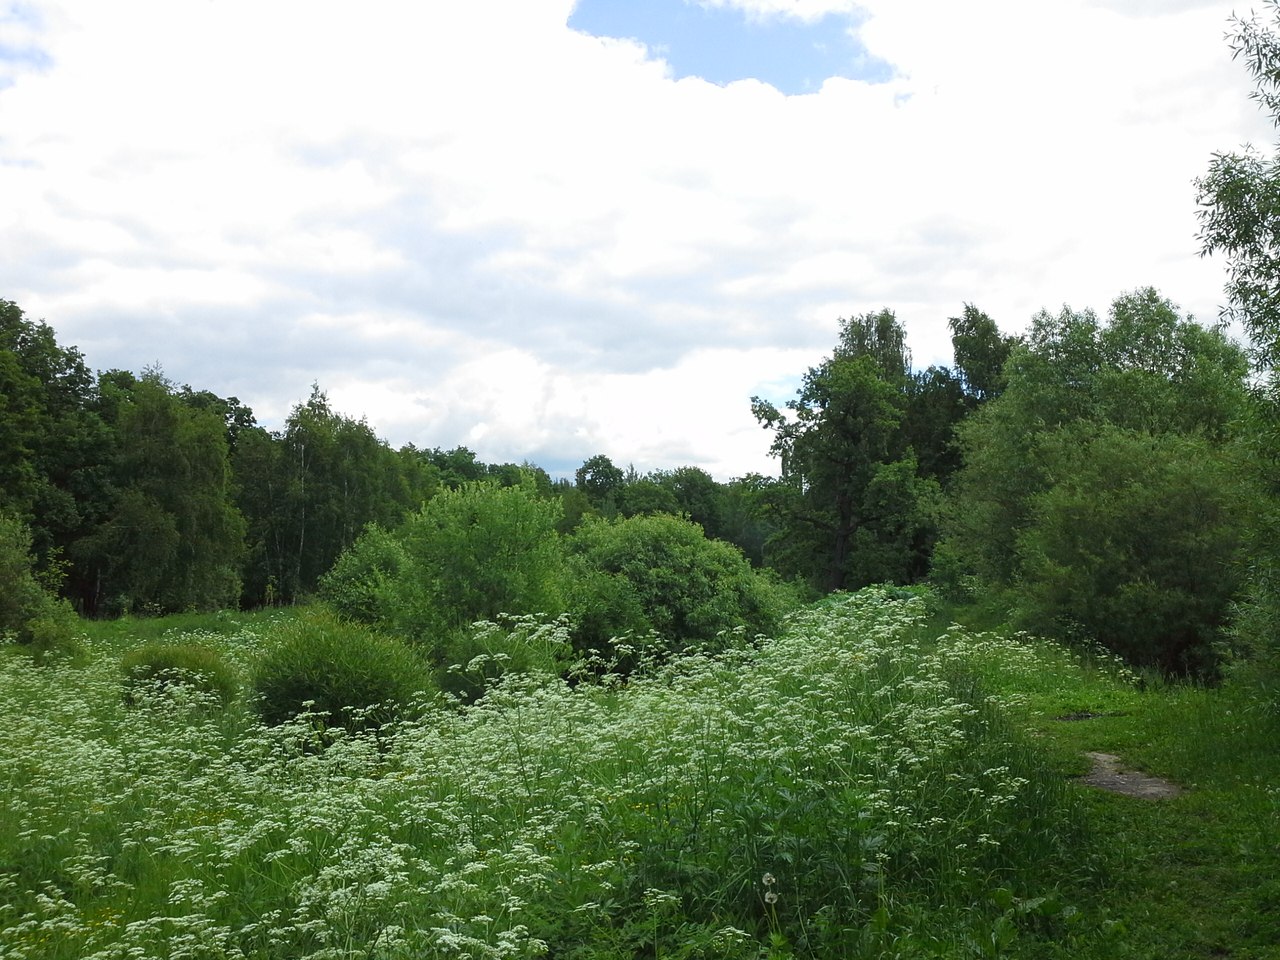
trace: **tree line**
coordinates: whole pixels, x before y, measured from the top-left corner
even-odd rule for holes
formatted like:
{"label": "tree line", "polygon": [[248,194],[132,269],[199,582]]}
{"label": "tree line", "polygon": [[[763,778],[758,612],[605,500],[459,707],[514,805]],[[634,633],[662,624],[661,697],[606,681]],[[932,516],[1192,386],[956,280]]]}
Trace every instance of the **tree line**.
{"label": "tree line", "polygon": [[[588,516],[611,518],[666,513],[689,517],[710,537],[735,543],[756,566],[770,566],[824,588],[845,586],[848,576],[809,562],[823,520],[820,485],[793,497],[794,468],[819,437],[783,452],[785,483],[754,474],[723,484],[695,465],[640,474],[600,453],[585,460],[572,480],[554,480],[535,464],[485,464],[469,449],[391,448],[367,423],[336,412],[319,386],[293,408],[280,431],[267,430],[241,400],[169,381],[160,370],[91,372],[77,347],[60,345],[48,323],[27,318],[18,304],[0,300],[0,510],[28,526],[36,570],[88,616],[289,602],[313,590],[321,576],[369,523],[392,527],[438,492],[478,480],[512,487],[531,475],[540,495],[562,501],[561,532],[567,533]],[[875,320],[898,339],[897,369],[873,371],[905,406],[894,449],[899,458],[912,443],[923,485],[943,483],[959,462],[950,440],[953,425],[991,390],[976,365],[960,376],[939,368],[912,374],[897,320],[886,310]],[[1008,346],[986,316],[968,307],[957,327],[957,355],[997,367]],[[920,543],[910,561],[865,563],[853,580],[913,579],[926,569],[927,543]],[[894,521],[882,515],[876,536],[885,540]]]}
{"label": "tree line", "polygon": [[487,476],[502,478],[520,470],[482,465],[467,451],[391,449],[366,422],[336,413],[319,387],[293,408],[280,431],[266,430],[241,400],[171,383],[160,370],[90,372],[78,348],[59,345],[49,325],[28,319],[17,304],[0,300],[0,511],[27,525],[35,570],[88,616],[290,602],[308,591],[369,522],[393,524],[440,488]]}
{"label": "tree line", "polygon": [[242,401],[171,383],[159,371],[90,373],[78,349],[59,345],[50,327],[6,300],[0,309],[0,368],[4,373],[0,508],[29,528],[35,571],[88,616],[292,602],[312,591],[370,525],[395,531],[438,494],[478,482],[525,489],[556,504],[556,530],[566,536],[587,520],[670,514],[694,520],[708,537],[734,544],[755,564],[816,592],[931,579],[957,598],[996,605],[1039,633],[1094,636],[1136,661],[1179,671],[1211,670],[1217,641],[1242,582],[1240,559],[1253,517],[1268,515],[1250,438],[1257,412],[1247,355],[1219,329],[1202,328],[1148,288],[1117,297],[1104,321],[1088,310],[1037,314],[1025,335],[1012,338],[972,303],[950,320],[955,366],[914,370],[904,328],[890,309],[842,319],[832,354],[804,374],[797,396],[782,408],[756,397],[751,405],[780,464],[779,477],[752,475],[722,484],[694,466],[640,474],[598,454],[585,460],[572,481],[555,481],[536,465],[484,464],[469,449],[393,449],[365,422],[335,412],[319,387],[293,408],[280,431],[266,430]]}
{"label": "tree line", "polygon": [[85,616],[104,616],[288,603],[313,592],[322,576],[370,523],[393,529],[439,493],[481,481],[508,488],[530,482],[538,497],[561,502],[560,532],[567,533],[589,516],[609,518],[665,513],[690,517],[710,536],[735,542],[760,565],[770,529],[757,517],[755,480],[722,484],[694,465],[640,475],[632,468],[624,471],[603,455],[590,457],[572,480],[554,480],[536,464],[484,463],[468,448],[391,448],[367,422],[335,411],[318,385],[292,409],[280,430],[268,430],[241,400],[169,381],[160,370],[91,372],[78,348],[59,344],[49,324],[27,317],[17,303],[0,300],[0,514],[23,526],[37,580],[54,587]]}

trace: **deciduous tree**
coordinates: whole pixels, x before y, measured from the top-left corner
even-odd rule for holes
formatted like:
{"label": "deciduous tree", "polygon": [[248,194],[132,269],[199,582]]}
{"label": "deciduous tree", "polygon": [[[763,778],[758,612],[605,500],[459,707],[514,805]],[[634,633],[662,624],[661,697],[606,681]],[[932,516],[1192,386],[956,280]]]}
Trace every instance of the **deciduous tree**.
{"label": "deciduous tree", "polygon": [[586,461],[575,471],[575,486],[584,493],[594,509],[606,516],[611,516],[617,513],[619,493],[626,480],[626,476],[622,469],[616,466],[610,458],[603,454],[597,454]]}
{"label": "deciduous tree", "polygon": [[[1248,400],[1245,354],[1220,331],[1199,326],[1149,288],[1116,298],[1105,325],[1089,310],[1038,314],[1005,366],[1006,389],[959,427],[965,463],[954,484],[943,537],[935,558],[935,574],[946,584],[969,584],[1059,635],[1076,622],[1126,655],[1160,666],[1203,666],[1207,639],[1225,620],[1227,603],[1239,573],[1227,564],[1240,543],[1239,505],[1253,497],[1248,486],[1234,483],[1238,428]],[[1187,594],[1177,608],[1189,618],[1178,631],[1164,630],[1163,646],[1144,632],[1125,640],[1113,629],[1119,624],[1158,623],[1147,609],[1154,597]],[[1185,563],[1195,556],[1214,569],[1185,576]],[[1219,499],[1208,494],[1215,483],[1222,488]]]}
{"label": "deciduous tree", "polygon": [[[1265,505],[1257,511],[1250,539],[1249,578],[1234,633],[1237,643],[1274,675],[1280,675],[1280,347],[1280,154],[1247,147],[1239,151],[1214,154],[1205,177],[1197,181],[1202,254],[1226,254],[1229,275],[1225,313],[1240,322],[1251,338],[1253,358],[1264,374],[1249,417],[1250,439],[1259,479],[1268,495]],[[1253,98],[1276,126],[1280,128],[1280,1],[1265,0],[1263,16],[1235,17],[1230,41],[1234,57],[1243,61],[1254,81]]]}
{"label": "deciduous tree", "polygon": [[[786,414],[767,401],[753,397],[753,411],[758,421],[775,435],[770,450],[781,462],[781,482],[772,489],[769,503],[784,523],[776,558],[826,590],[854,587],[879,580],[904,580],[923,574],[923,557],[919,555],[926,512],[914,508],[935,496],[936,483],[918,476],[915,456],[904,428],[910,379],[910,362],[904,332],[891,311],[886,310],[843,321],[834,355],[806,373],[797,398],[786,403]],[[913,507],[902,513],[904,503]]]}
{"label": "deciduous tree", "polygon": [[122,612],[138,609],[165,610],[208,609],[237,604],[245,525],[233,502],[225,424],[214,412],[185,405],[159,371],[152,370],[140,378],[105,376],[99,385],[114,434],[114,453],[110,469],[112,500],[107,516],[90,535],[76,542],[73,552],[85,582],[93,585],[86,607]]}

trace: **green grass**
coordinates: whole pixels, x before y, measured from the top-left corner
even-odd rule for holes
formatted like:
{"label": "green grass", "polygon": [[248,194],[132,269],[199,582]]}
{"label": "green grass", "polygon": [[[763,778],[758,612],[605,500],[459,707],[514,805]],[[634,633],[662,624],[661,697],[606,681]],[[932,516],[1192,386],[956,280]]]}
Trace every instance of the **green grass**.
{"label": "green grass", "polygon": [[1071,751],[1096,750],[1117,754],[1139,768],[1173,780],[1188,789],[1180,798],[1154,803],[1107,795],[1093,797],[1091,815],[1099,832],[1117,853],[1117,882],[1108,897],[1111,912],[1129,928],[1132,957],[1214,957],[1259,958],[1280,956],[1280,729],[1269,712],[1260,710],[1244,688],[1151,687],[1130,697],[1121,716],[1046,727],[1046,734]]}
{"label": "green grass", "polygon": [[219,637],[233,637],[245,629],[256,630],[260,625],[295,619],[300,611],[294,608],[273,608],[254,611],[225,611],[184,613],[152,617],[129,615],[115,619],[83,620],[81,627],[98,650],[140,646],[149,641],[170,637],[190,637],[194,635],[209,635]]}
{"label": "green grass", "polygon": [[[1028,642],[1026,665],[1014,657],[973,656],[990,688],[1004,691],[1011,715],[1041,743],[1043,763],[1063,777],[1077,777],[1089,771],[1088,751],[1120,755],[1128,765],[1171,780],[1187,789],[1180,797],[1156,802],[1079,788],[1086,800],[1091,831],[1107,856],[1100,873],[1107,883],[1082,895],[1078,905],[1122,931],[1110,944],[1093,936],[1060,948],[1062,956],[1115,956],[1145,958],[1280,958],[1280,724],[1245,676],[1220,687],[1167,683],[1152,675],[1136,677],[1101,654],[1082,663],[1072,653],[1041,642]],[[1061,719],[1094,713],[1090,719]],[[1055,956],[1046,946],[1040,956]]]}
{"label": "green grass", "polygon": [[[212,646],[246,676],[277,628],[278,613],[91,625],[86,664],[37,667],[11,651],[0,652],[0,830],[0,955],[7,958],[240,957],[300,958],[519,957],[597,958],[974,957],[1274,957],[1277,953],[1277,739],[1245,691],[1134,685],[1124,671],[1100,658],[1085,666],[1063,649],[993,633],[944,628],[926,599],[869,590],[806,608],[777,639],[676,662],[629,679],[571,686],[554,677],[516,676],[468,708],[439,703],[380,735],[318,730],[304,721],[267,729],[242,702],[217,713],[168,699],[127,710],[120,695],[119,657],[142,642],[163,638]],[[1075,783],[1085,749],[1109,751],[1191,787],[1181,798],[1155,803],[1096,793]],[[1083,711],[1109,716],[1067,723],[1054,718]]]}

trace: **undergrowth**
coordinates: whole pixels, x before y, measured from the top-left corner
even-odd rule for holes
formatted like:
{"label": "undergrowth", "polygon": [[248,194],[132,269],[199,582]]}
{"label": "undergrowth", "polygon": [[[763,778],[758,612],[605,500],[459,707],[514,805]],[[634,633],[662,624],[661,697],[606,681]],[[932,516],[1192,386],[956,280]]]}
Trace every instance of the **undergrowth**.
{"label": "undergrowth", "polygon": [[1184,789],[1177,798],[1156,802],[1080,788],[1096,848],[1107,851],[1103,882],[1080,890],[1076,903],[1094,922],[1084,925],[1088,935],[1039,943],[1033,957],[1232,958],[1249,960],[1280,957],[1280,749],[1280,723],[1265,690],[1260,691],[1247,671],[1222,686],[1167,681],[1153,673],[1135,674],[1106,652],[1071,650],[1023,635],[955,628],[939,643],[960,655],[990,689],[1000,690],[1007,717],[1035,738],[1043,767],[1069,779],[1089,772],[1089,751],[1121,756],[1124,767],[1167,778]]}
{"label": "undergrowth", "polygon": [[[1082,671],[1073,654],[1023,638],[955,629],[936,635],[925,598],[870,590],[831,598],[803,611],[773,640],[739,637],[719,656],[694,655],[633,675],[573,683],[538,673],[511,674],[470,705],[427,702],[389,731],[349,731],[298,720],[266,728],[243,703],[218,713],[169,696],[127,710],[119,697],[118,656],[137,641],[96,634],[85,666],[34,667],[26,657],[0,657],[0,811],[10,829],[0,834],[0,955],[15,958],[236,957],[347,958],[473,957],[654,958],[1182,956],[1172,916],[1179,903],[1143,888],[1138,863],[1158,849],[1183,800],[1137,808],[1129,798],[1095,797],[1071,781],[1088,724],[1111,724],[1117,738],[1140,716],[1148,762],[1169,772],[1201,770],[1227,743],[1179,752],[1159,703],[1185,719],[1187,706],[1168,690],[1142,690],[1105,662]],[[182,639],[214,647],[246,676],[275,629],[268,618],[239,618],[223,631],[193,629]],[[1273,806],[1250,811],[1254,871],[1274,863],[1275,794],[1260,790]],[[1196,789],[1207,805],[1206,851],[1224,839],[1212,794]],[[1271,921],[1231,930],[1234,944],[1261,943]],[[1195,736],[1235,736],[1209,714]],[[1082,713],[1114,715],[1076,723],[1053,718]]]}

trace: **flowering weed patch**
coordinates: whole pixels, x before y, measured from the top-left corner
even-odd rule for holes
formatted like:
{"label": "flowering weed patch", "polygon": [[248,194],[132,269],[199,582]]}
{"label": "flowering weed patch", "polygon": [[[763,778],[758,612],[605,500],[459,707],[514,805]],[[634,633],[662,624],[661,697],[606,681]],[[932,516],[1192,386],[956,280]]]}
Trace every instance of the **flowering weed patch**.
{"label": "flowering weed patch", "polygon": [[[169,696],[130,710],[121,703],[117,659],[94,648],[87,666],[36,668],[21,657],[0,659],[0,814],[11,828],[0,836],[0,955],[13,958],[240,957],[340,958],[525,957],[995,956],[1012,947],[1021,928],[1043,932],[1071,914],[1040,909],[1077,863],[1083,830],[1081,807],[1062,777],[1047,775],[959,652],[940,653],[919,639],[924,602],[867,589],[802,610],[775,640],[739,641],[721,655],[693,655],[623,681],[569,685],[556,678],[514,674],[471,706],[426,705],[387,737],[296,721],[268,728],[243,707],[216,714]],[[249,624],[236,633],[200,638],[247,672],[265,638]]]}

